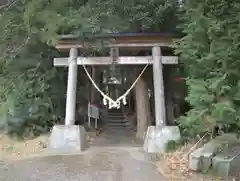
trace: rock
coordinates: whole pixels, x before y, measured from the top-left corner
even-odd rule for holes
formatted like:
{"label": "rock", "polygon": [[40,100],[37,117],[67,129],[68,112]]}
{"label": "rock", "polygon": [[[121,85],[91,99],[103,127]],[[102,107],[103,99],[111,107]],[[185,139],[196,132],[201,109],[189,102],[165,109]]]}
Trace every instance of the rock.
{"label": "rock", "polygon": [[149,126],[147,132],[144,142],[144,150],[149,153],[163,153],[166,151],[166,147],[169,141],[176,141],[180,140],[180,132],[178,127],[176,126],[165,126],[163,127]]}
{"label": "rock", "polygon": [[214,152],[214,147],[211,147],[211,144],[207,145],[205,145],[205,147],[200,148],[190,154],[189,159],[189,167],[191,170],[198,171],[205,170],[209,168],[210,168],[212,161],[211,161],[214,155],[215,151]]}
{"label": "rock", "polygon": [[49,145],[48,143],[47,150],[48,152],[52,153],[67,152],[65,153],[73,152],[84,151],[85,148],[86,150],[87,144],[87,140],[85,128],[83,126],[71,125],[73,126],[59,125],[55,125],[52,130],[49,140]]}
{"label": "rock", "polygon": [[218,154],[214,157],[212,161],[213,165],[213,169],[214,173],[218,175],[219,176],[234,176],[238,174],[239,174],[240,170],[240,152],[232,152],[230,149],[224,152],[225,153]]}

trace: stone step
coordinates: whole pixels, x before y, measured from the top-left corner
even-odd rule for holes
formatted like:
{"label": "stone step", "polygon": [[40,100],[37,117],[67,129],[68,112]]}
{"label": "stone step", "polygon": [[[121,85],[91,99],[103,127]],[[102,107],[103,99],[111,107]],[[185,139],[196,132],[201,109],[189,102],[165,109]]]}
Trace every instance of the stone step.
{"label": "stone step", "polygon": [[126,119],[122,118],[115,118],[109,117],[104,120],[109,121],[117,121],[115,122],[120,121],[124,121]]}
{"label": "stone step", "polygon": [[108,112],[107,114],[108,116],[119,117],[120,115],[120,117],[133,115],[135,113],[130,112],[126,113],[116,113]]}
{"label": "stone step", "polygon": [[112,126],[119,127],[123,127],[130,126],[130,124],[124,124],[120,123],[122,124],[112,123],[105,123],[105,126],[109,126],[108,127]]}
{"label": "stone step", "polygon": [[131,130],[131,128],[125,127],[106,127],[105,130],[111,130],[122,131],[126,131],[126,132],[130,130]]}
{"label": "stone step", "polygon": [[126,134],[128,134],[133,131],[131,128],[125,127],[107,127],[106,129],[105,127],[105,132],[111,131],[109,132],[125,133],[123,134],[124,136],[126,132]]}
{"label": "stone step", "polygon": [[128,119],[126,119],[127,117],[133,115],[133,113],[132,112],[124,113],[124,114],[118,110],[110,110],[106,116],[103,118],[105,119],[104,124],[105,127],[110,130],[125,131],[126,131],[132,130],[130,123]]}
{"label": "stone step", "polygon": [[124,115],[122,114],[127,115],[133,114],[133,112],[123,112],[125,113],[121,112],[108,112],[109,115]]}
{"label": "stone step", "polygon": [[130,124],[130,122],[126,120],[127,121],[123,120],[111,120],[109,121],[107,120],[103,122],[106,124],[110,123],[111,124]]}
{"label": "stone step", "polygon": [[131,124],[128,122],[105,122],[105,125],[109,126],[113,125],[114,126],[128,126]]}
{"label": "stone step", "polygon": [[126,124],[124,123],[129,123],[129,121],[127,120],[106,120],[105,123],[121,123]]}
{"label": "stone step", "polygon": [[124,132],[128,133],[130,131],[131,132],[134,130],[132,128],[128,127],[106,127],[105,130],[114,131],[121,132],[122,133],[126,133]]}
{"label": "stone step", "polygon": [[104,122],[109,123],[128,123],[129,121],[128,120],[118,119],[115,120],[109,119]]}
{"label": "stone step", "polygon": [[105,124],[103,125],[107,126],[111,127],[109,126],[122,127],[126,127],[131,125],[128,123],[115,123],[109,122],[105,122]]}
{"label": "stone step", "polygon": [[109,119],[114,119],[112,120],[119,119],[125,119],[129,117],[130,116],[132,115],[125,116],[123,115],[109,115],[102,118]]}

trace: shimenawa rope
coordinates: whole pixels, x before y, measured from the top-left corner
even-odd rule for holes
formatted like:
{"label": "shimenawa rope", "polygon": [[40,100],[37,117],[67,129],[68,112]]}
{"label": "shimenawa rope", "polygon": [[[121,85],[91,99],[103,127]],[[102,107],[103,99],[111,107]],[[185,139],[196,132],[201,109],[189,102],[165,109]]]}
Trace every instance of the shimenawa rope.
{"label": "shimenawa rope", "polygon": [[103,97],[103,104],[106,106],[108,103],[108,108],[110,109],[115,108],[119,109],[120,108],[121,100],[124,105],[126,105],[127,104],[126,99],[126,97],[136,84],[145,71],[148,66],[148,64],[143,68],[141,72],[137,78],[126,92],[121,96],[115,100],[114,100],[107,95],[102,91],[101,90],[94,81],[88,71],[85,65],[84,66],[84,62],[82,60],[82,65],[89,79],[95,88]]}

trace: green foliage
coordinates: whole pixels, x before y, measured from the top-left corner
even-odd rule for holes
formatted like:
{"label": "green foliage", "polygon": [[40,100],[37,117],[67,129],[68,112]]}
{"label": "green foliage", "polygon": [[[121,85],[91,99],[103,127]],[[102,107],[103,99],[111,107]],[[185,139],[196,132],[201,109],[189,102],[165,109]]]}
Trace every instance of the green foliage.
{"label": "green foliage", "polygon": [[172,140],[170,141],[168,141],[166,147],[166,151],[169,152],[173,152],[177,150],[181,145],[181,142],[177,141],[179,142]]}
{"label": "green foliage", "polygon": [[29,33],[23,23],[23,5],[21,1],[16,5],[1,15],[0,42],[1,51],[0,54],[0,103],[0,128],[4,131],[12,135],[21,136],[34,136],[49,130],[49,126],[53,125],[57,118],[62,115],[62,111],[61,106],[64,101],[64,92],[65,87],[61,79],[62,74],[52,67],[52,58],[59,55],[56,51],[40,41],[39,37]]}
{"label": "green foliage", "polygon": [[44,0],[40,1],[36,0],[25,1],[24,22],[28,28],[28,32],[37,34],[45,41],[51,44],[56,42],[56,34],[73,33],[84,37],[86,34],[93,33],[107,33],[125,31],[135,32],[142,31],[176,31],[176,24],[178,20],[177,14],[175,13],[179,3],[175,0],[168,1],[162,0],[152,0],[148,1],[138,0],[118,1],[114,0],[86,0],[82,1],[72,0],[61,0],[61,4],[58,0]]}
{"label": "green foliage", "polygon": [[204,121],[204,115],[203,117],[204,111],[196,110],[197,109],[193,109],[189,111],[186,116],[183,116],[179,118],[178,123],[180,128],[181,134],[183,138],[184,141],[190,141],[188,140],[196,137],[196,135],[201,135],[205,132],[203,131],[207,131],[203,119]]}
{"label": "green foliage", "polygon": [[[61,72],[57,72],[51,65],[51,57],[45,44],[41,46],[41,42],[29,42],[19,55],[13,59],[7,56],[5,60],[9,61],[9,64],[4,66],[4,74],[1,74],[2,79],[5,79],[5,84],[1,85],[5,90],[1,97],[1,115],[0,113],[1,120],[0,125],[7,133],[28,136],[26,135],[32,134],[32,136],[37,135],[43,132],[47,132],[50,126],[57,120],[57,116],[61,116],[61,105],[64,100],[64,84],[60,84]],[[39,48],[41,52],[34,51],[33,48]],[[62,97],[62,100],[58,98]]]}
{"label": "green foliage", "polygon": [[187,83],[189,88],[187,100],[194,108],[186,116],[181,118],[179,122],[184,132],[192,137],[205,132],[213,130],[214,127],[218,126],[224,129],[230,129],[235,132],[239,132],[240,127],[239,110],[240,110],[239,103],[239,83],[240,75],[239,71],[240,63],[240,48],[239,44],[240,32],[239,20],[240,16],[240,2],[236,0],[217,0],[213,1],[207,0],[193,1],[195,0],[186,1],[182,18],[184,22],[181,27],[185,35],[178,43],[178,48],[175,52],[180,54],[180,58],[185,64],[185,68],[188,73],[188,79]]}

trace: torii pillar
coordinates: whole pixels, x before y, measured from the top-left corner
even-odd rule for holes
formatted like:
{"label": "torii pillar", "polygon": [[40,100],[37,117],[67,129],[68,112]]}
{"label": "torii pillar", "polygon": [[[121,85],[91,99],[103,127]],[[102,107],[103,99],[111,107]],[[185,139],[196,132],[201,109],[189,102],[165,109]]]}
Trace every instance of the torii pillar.
{"label": "torii pillar", "polygon": [[78,67],[77,62],[78,52],[77,48],[71,48],[70,51],[68,61],[68,78],[67,87],[66,106],[65,125],[55,125],[52,130],[49,141],[48,148],[47,150],[52,153],[67,152],[67,153],[71,152],[75,152],[82,151],[86,148],[87,139],[86,141],[86,132],[84,127],[83,126],[75,125],[76,98],[77,82],[77,71]]}
{"label": "torii pillar", "polygon": [[165,102],[164,89],[163,72],[163,68],[161,52],[161,48],[159,47],[154,47],[152,48],[153,62],[153,75],[154,89],[155,115],[155,121],[157,126],[165,126],[166,124],[166,117]]}
{"label": "torii pillar", "polygon": [[71,48],[70,50],[68,64],[69,64],[68,69],[68,76],[67,89],[66,102],[66,106],[65,125],[70,126],[74,125],[75,121],[76,102],[76,98],[77,82],[77,68],[78,70],[77,60],[78,52],[76,48]]}
{"label": "torii pillar", "polygon": [[166,123],[166,114],[165,101],[164,90],[163,71],[162,56],[161,51],[161,47],[153,47],[152,49],[153,63],[153,78],[154,86],[155,116],[155,120],[156,126],[149,126],[146,135],[144,142],[144,150],[148,152],[149,153],[162,153],[166,151],[166,147],[168,142],[172,140],[176,141],[180,139],[180,132],[178,127],[176,126],[167,126]]}

